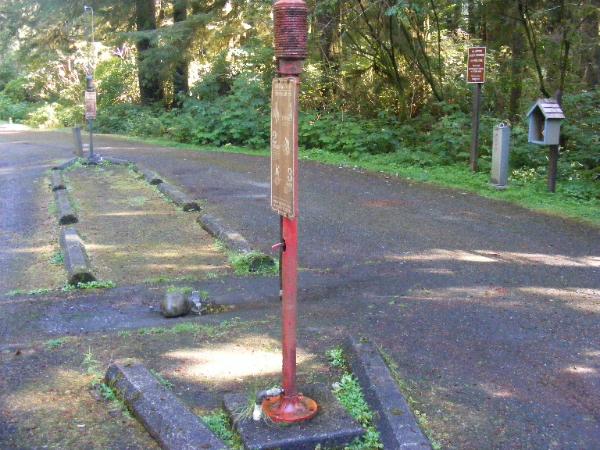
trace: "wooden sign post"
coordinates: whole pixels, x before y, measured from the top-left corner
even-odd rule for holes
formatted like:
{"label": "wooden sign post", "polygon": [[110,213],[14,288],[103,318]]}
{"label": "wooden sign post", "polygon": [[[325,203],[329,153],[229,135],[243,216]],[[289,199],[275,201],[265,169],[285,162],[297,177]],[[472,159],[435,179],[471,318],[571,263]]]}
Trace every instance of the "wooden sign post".
{"label": "wooden sign post", "polygon": [[478,168],[478,148],[480,121],[480,114],[482,86],[485,81],[485,69],[486,47],[473,47],[468,49],[467,76],[467,83],[475,85],[474,90],[472,120],[472,137],[470,157],[470,166],[472,171],[476,172]]}

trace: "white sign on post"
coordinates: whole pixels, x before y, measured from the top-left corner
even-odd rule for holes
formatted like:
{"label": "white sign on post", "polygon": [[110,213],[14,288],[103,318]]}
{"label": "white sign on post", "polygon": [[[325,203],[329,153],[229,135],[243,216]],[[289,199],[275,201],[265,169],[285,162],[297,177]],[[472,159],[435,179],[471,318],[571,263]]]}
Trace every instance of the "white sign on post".
{"label": "white sign on post", "polygon": [[85,91],[85,120],[91,120],[96,119],[96,91]]}

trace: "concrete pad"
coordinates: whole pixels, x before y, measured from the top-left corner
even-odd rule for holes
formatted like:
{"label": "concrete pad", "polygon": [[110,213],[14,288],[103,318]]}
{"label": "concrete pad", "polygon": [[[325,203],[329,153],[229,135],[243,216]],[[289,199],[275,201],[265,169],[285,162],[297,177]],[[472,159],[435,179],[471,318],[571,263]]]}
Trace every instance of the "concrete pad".
{"label": "concrete pad", "polygon": [[202,214],[197,219],[197,221],[203,229],[216,238],[224,242],[227,247],[242,253],[251,253],[252,249],[244,237],[236,231],[232,230],[215,217],[209,214]]}
{"label": "concrete pad", "polygon": [[319,412],[315,418],[307,422],[287,426],[283,426],[263,421],[255,421],[250,418],[235,420],[238,413],[248,407],[248,396],[244,394],[229,394],[224,396],[224,406],[233,419],[235,427],[241,437],[246,449],[253,450],[279,449],[284,450],[314,450],[318,444],[326,448],[342,448],[364,434],[362,427],[352,418],[348,414],[335,398],[329,389],[323,385],[315,385],[302,389],[303,393],[317,401],[319,405]]}
{"label": "concrete pad", "polygon": [[73,224],[78,222],[78,219],[69,201],[67,191],[63,189],[64,190],[55,190],[55,199],[56,203],[59,222],[62,225],[68,225]]}
{"label": "concrete pad", "polygon": [[140,363],[133,361],[119,361],[114,363],[109,367],[105,377],[106,383],[115,389],[128,407],[163,449],[171,450],[194,450],[199,449],[226,450],[227,446],[208,429],[202,422],[199,417],[194,414],[169,391],[161,385],[151,373]]}
{"label": "concrete pad", "polygon": [[60,171],[52,171],[51,176],[51,183],[52,191],[54,191],[66,189],[62,176],[62,172]]}
{"label": "concrete pad", "polygon": [[61,230],[60,243],[64,258],[64,263],[68,276],[68,282],[74,285],[81,282],[89,282],[95,280],[89,262],[83,242],[74,228],[65,228]]}
{"label": "concrete pad", "polygon": [[197,202],[193,200],[186,194],[177,188],[172,185],[164,182],[158,185],[158,190],[179,206],[186,212],[193,211],[199,211],[200,208]]}
{"label": "concrete pad", "polygon": [[402,395],[387,366],[376,347],[369,343],[360,342],[350,336],[345,344],[345,349],[352,371],[357,378],[360,384],[367,402],[375,413],[375,424],[378,430],[385,449],[400,449],[404,448],[431,449],[431,445],[422,432],[407,402]]}

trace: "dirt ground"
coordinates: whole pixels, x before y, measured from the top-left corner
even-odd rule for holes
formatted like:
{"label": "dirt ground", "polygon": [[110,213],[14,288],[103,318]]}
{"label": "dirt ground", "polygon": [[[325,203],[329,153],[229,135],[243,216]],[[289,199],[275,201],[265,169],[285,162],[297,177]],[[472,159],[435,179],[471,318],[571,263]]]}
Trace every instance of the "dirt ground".
{"label": "dirt ground", "polygon": [[[281,355],[276,337],[279,326],[276,316],[259,314],[243,319],[230,314],[205,318],[168,328],[163,327],[145,328],[117,333],[64,337],[38,341],[26,347],[6,349],[0,353],[0,396],[3,400],[0,406],[0,440],[3,448],[122,449],[152,449],[158,447],[137,421],[129,416],[118,402],[104,399],[95,384],[101,377],[110,363],[119,358],[137,358],[162,379],[164,384],[200,416],[220,410],[223,393],[244,390],[249,393],[279,384]],[[315,353],[301,348],[298,355],[300,382],[328,381],[332,378],[324,354]]]}
{"label": "dirt ground", "polygon": [[226,258],[218,249],[213,238],[195,222],[196,214],[182,211],[163,197],[156,189],[137,177],[135,173],[123,166],[81,167],[69,172],[65,176],[72,201],[78,213],[80,221],[76,227],[84,241],[98,279],[113,281],[118,284],[135,284],[151,279],[184,277],[198,279],[223,275],[228,269]]}

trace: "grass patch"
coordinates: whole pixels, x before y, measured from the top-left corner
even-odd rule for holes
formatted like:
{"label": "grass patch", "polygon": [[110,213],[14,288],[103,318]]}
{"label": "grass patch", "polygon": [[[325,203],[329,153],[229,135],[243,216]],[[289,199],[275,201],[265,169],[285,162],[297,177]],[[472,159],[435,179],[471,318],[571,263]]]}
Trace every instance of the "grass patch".
{"label": "grass patch", "polygon": [[180,282],[193,282],[198,281],[197,277],[190,275],[185,276],[174,277],[164,276],[160,276],[148,278],[142,281],[144,284],[157,285],[173,283]]}
{"label": "grass patch", "polygon": [[251,275],[260,276],[265,276],[274,275],[279,273],[279,262],[275,260],[270,256],[260,252],[243,253],[230,250],[222,241],[216,240],[216,248],[227,255],[228,260],[236,275],[241,276],[247,276]]}
{"label": "grass patch", "polygon": [[38,288],[30,290],[17,289],[9,291],[5,294],[7,297],[26,296],[33,296],[44,295],[52,292],[52,289],[48,288]]}
{"label": "grass patch", "polygon": [[46,348],[50,350],[54,350],[59,348],[69,341],[69,337],[61,337],[63,338],[59,338],[48,340],[46,343]]}
{"label": "grass patch", "polygon": [[341,370],[342,374],[339,382],[334,383],[333,392],[335,396],[354,419],[358,421],[365,430],[365,435],[361,438],[356,440],[345,449],[351,450],[366,450],[383,449],[379,434],[374,424],[374,414],[369,407],[365,399],[361,388],[357,380],[352,373],[351,373],[342,349],[338,347],[330,350],[327,353],[331,366]]}
{"label": "grass patch", "polygon": [[[206,324],[201,324],[193,322],[186,322],[180,323],[172,327],[159,327],[141,328],[136,331],[139,336],[155,335],[192,334],[201,334],[210,337],[216,337],[224,334],[231,329],[241,325],[241,319],[237,317],[228,320],[226,320],[214,325]],[[258,324],[260,322],[251,322],[254,324]],[[247,323],[249,327],[252,324]]]}
{"label": "grass patch", "polygon": [[243,444],[241,438],[233,429],[228,416],[224,411],[220,410],[211,414],[202,416],[200,417],[203,423],[216,435],[230,448],[233,450],[239,450],[243,449]]}
{"label": "grass patch", "polygon": [[77,290],[82,290],[105,289],[111,289],[116,287],[116,283],[110,280],[95,280],[97,281],[83,282],[77,283],[76,285],[66,284],[62,289],[63,292],[71,292]]}
{"label": "grass patch", "polygon": [[51,257],[49,261],[51,265],[60,265],[64,264],[64,254],[60,251],[56,251]]}
{"label": "grass patch", "polygon": [[193,290],[193,288],[185,286],[180,286],[182,287],[176,286],[172,286],[172,285],[167,287],[167,293],[180,293],[188,296],[192,294]]}

